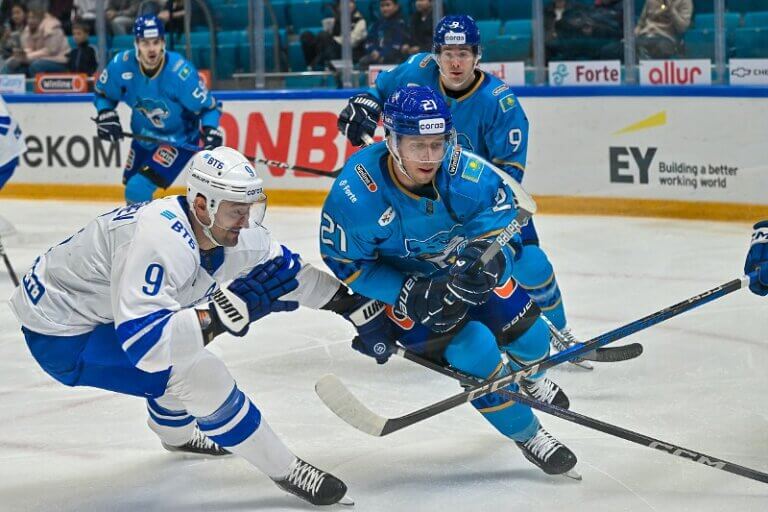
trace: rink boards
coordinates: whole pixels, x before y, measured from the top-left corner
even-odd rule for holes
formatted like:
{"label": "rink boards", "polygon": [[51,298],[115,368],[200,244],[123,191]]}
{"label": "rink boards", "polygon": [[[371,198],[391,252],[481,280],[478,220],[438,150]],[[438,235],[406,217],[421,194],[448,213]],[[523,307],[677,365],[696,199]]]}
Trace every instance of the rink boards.
{"label": "rink boards", "polygon": [[[750,220],[768,213],[768,89],[723,87],[606,88],[515,88],[531,123],[525,186],[538,198],[543,212],[561,213],[642,215],[733,220]],[[28,95],[4,97],[24,132],[28,148],[19,169],[0,197],[120,200],[122,196],[121,171],[129,152],[129,139],[114,147],[96,139],[91,95]],[[337,131],[336,118],[350,92],[342,91],[273,91],[265,92],[221,92],[216,94],[223,106],[222,126],[226,144],[249,155],[325,170],[336,169],[354,150]],[[275,168],[264,169],[271,204],[319,206],[333,181]],[[123,104],[119,109],[125,130],[129,127],[129,111]],[[507,101],[498,108],[510,109]]]}

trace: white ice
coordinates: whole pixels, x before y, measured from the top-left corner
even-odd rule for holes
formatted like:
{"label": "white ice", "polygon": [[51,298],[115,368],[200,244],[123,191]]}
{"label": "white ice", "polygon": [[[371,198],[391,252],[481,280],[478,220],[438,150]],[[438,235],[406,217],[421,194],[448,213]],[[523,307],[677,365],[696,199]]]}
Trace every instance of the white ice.
{"label": "white ice", "polygon": [[[211,348],[227,362],[242,389],[247,392],[295,453],[346,480],[358,512],[381,511],[696,511],[768,511],[768,485],[643,447],[539,413],[544,425],[578,454],[582,482],[547,476],[526,461],[513,443],[499,435],[468,405],[383,438],[372,438],[351,428],[328,411],[314,394],[313,383],[325,373],[336,373],[361,399],[381,414],[399,415],[457,392],[455,382],[399,359],[382,366],[350,349],[351,329],[331,313],[302,310],[261,320],[244,340],[218,339]],[[0,265],[0,511],[187,511],[305,510],[313,508],[282,492],[243,460],[186,458],[166,452],[146,425],[143,400],[86,388],[68,388],[53,381],[33,361],[7,304],[12,282]],[[591,373],[571,367],[555,369],[549,374],[567,390],[574,410],[639,432],[768,473],[768,300],[742,290],[630,337],[645,346],[645,355],[631,362],[597,365]],[[751,229],[747,223],[729,223],[541,215],[536,218],[544,246],[555,265],[574,332],[587,338],[740,276]],[[2,200],[0,211],[19,231],[3,241],[17,272],[24,273],[36,256],[112,205]],[[322,265],[317,250],[318,210],[271,208],[266,220],[275,235],[314,264]]]}

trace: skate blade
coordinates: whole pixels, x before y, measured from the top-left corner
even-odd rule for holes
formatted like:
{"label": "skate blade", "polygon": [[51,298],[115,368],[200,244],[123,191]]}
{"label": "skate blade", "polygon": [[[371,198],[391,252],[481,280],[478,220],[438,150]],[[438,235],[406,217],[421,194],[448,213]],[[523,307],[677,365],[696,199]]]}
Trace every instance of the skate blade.
{"label": "skate blade", "polygon": [[585,360],[572,360],[574,361],[569,361],[571,364],[580,368],[590,371],[594,369],[594,367],[589,361]]}
{"label": "skate blade", "polygon": [[576,471],[572,469],[562,474],[561,476],[573,479],[579,481],[583,480],[581,474]]}
{"label": "skate blade", "polygon": [[337,503],[341,505],[348,506],[354,506],[355,504],[354,500],[348,495],[350,494],[345,494],[345,496],[340,499]]}

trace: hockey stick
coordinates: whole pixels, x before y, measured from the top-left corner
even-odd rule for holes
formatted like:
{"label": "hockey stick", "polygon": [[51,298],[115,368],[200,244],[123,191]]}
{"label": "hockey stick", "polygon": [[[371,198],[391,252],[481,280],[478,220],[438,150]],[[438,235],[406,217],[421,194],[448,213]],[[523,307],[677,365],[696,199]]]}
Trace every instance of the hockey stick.
{"label": "hockey stick", "polygon": [[490,380],[475,388],[465,391],[402,416],[378,420],[376,415],[370,416],[371,412],[354,397],[338,378],[332,375],[326,375],[317,382],[315,388],[318,395],[325,404],[342,419],[356,428],[373,436],[381,437],[429,418],[502,388],[512,383],[518,383],[524,378],[588,353],[602,346],[640,331],[747,286],[751,279],[756,279],[758,275],[754,272],[733,280],[673,305],[600,335],[585,343],[575,344],[566,350],[553,355],[536,364],[526,366],[505,376]]}
{"label": "hockey stick", "polygon": [[[270,166],[302,172],[316,176],[333,178],[335,179],[341,172],[344,167],[331,171],[325,171],[318,169],[295,165],[290,164],[273,160],[263,159],[247,155],[243,155],[249,160]],[[128,132],[123,132],[124,136],[140,141],[156,144],[164,144],[188,151],[193,152],[197,152],[202,150],[202,148],[187,143],[172,141],[156,137]]]}
{"label": "hockey stick", "polygon": [[[500,389],[499,392],[518,402],[543,412],[576,424],[580,425],[644,446],[665,452],[672,455],[764,483],[768,483],[768,474],[685,448],[663,441],[565,409],[533,399],[523,394],[506,389]],[[410,361],[459,381],[463,384],[475,386],[482,383],[481,380],[450,367],[442,366],[422,357],[411,351],[398,347],[395,354]]]}
{"label": "hockey stick", "polygon": [[[643,346],[637,342],[618,347],[609,347],[596,349],[593,353],[587,354],[579,359],[598,362],[619,362],[633,359],[640,356],[643,351]],[[561,343],[566,347],[568,342],[563,338],[561,333],[547,317],[542,314],[541,317],[546,324],[552,335],[558,338]],[[572,361],[575,365],[578,359]]]}
{"label": "hockey stick", "polygon": [[15,288],[19,286],[19,281],[18,277],[13,268],[9,258],[5,251],[2,243],[2,239],[0,239],[0,254],[3,259],[8,272],[13,283]]}

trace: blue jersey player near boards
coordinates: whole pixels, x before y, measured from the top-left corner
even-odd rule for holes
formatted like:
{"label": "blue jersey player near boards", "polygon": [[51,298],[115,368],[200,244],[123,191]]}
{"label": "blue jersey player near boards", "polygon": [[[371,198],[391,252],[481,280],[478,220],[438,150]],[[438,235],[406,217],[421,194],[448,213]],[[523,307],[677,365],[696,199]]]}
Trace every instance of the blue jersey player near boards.
{"label": "blue jersey player near boards", "polygon": [[750,247],[746,259],[744,267],[744,273],[748,274],[754,271],[758,272],[758,279],[751,280],[749,288],[754,293],[761,296],[768,296],[768,220],[764,220],[754,224]]}
{"label": "blue jersey player near boards", "polygon": [[[347,106],[340,114],[338,124],[340,131],[347,136],[353,145],[361,145],[364,134],[372,136],[377,124],[384,101],[398,86],[411,85],[428,86],[440,92],[451,110],[459,144],[491,162],[509,174],[519,182],[523,180],[527,157],[529,122],[516,96],[503,81],[476,68],[481,56],[479,28],[471,16],[463,15],[452,15],[442,18],[435,28],[433,52],[416,54],[394,69],[378,74],[375,86],[364,93],[351,97]],[[518,293],[528,293],[551,322],[561,331],[563,340],[571,344],[576,341],[569,329],[560,291],[550,261],[539,245],[539,238],[533,223],[529,221],[522,231],[523,249],[515,268],[514,277],[523,288]],[[564,343],[552,336],[553,345],[559,350],[565,348]],[[592,368],[588,362],[578,360],[574,362],[586,368]]]}
{"label": "blue jersey player near boards", "polygon": [[[544,359],[549,353],[549,333],[529,295],[513,293],[517,286],[510,278],[517,263],[514,249],[506,247],[478,273],[464,273],[517,213],[512,190],[489,167],[493,165],[455,144],[451,113],[441,95],[427,87],[399,87],[383,106],[383,117],[388,139],[360,150],[348,160],[325,201],[321,219],[320,244],[322,258],[338,278],[346,282],[354,292],[389,305],[374,329],[359,330],[352,347],[384,364],[391,354],[394,340],[426,356],[484,379],[506,374],[512,369]],[[473,401],[474,407],[501,433],[515,441],[528,459],[549,474],[569,474],[576,463],[576,456],[543,428],[529,407],[494,393]],[[541,373],[522,383],[523,390],[538,399],[564,407],[570,406],[564,391]],[[445,296],[453,297],[452,306],[445,306]],[[503,353],[509,358],[509,367],[504,362]]]}
{"label": "blue jersey player near boards", "polygon": [[[124,136],[116,108],[121,100],[132,109],[131,130],[137,134],[170,141],[172,143],[198,145],[202,138],[204,149],[212,149],[222,145],[223,137],[219,128],[220,106],[199,78],[196,68],[179,54],[165,50],[163,22],[153,15],[145,15],[137,18],[134,24],[135,49],[118,53],[103,71],[95,86],[94,103],[98,113],[96,120],[99,138],[109,141],[118,141]],[[159,144],[139,141],[134,139],[125,166],[123,179],[126,202],[130,204],[151,200],[155,189],[169,187],[194,153],[181,149],[172,144]]]}

